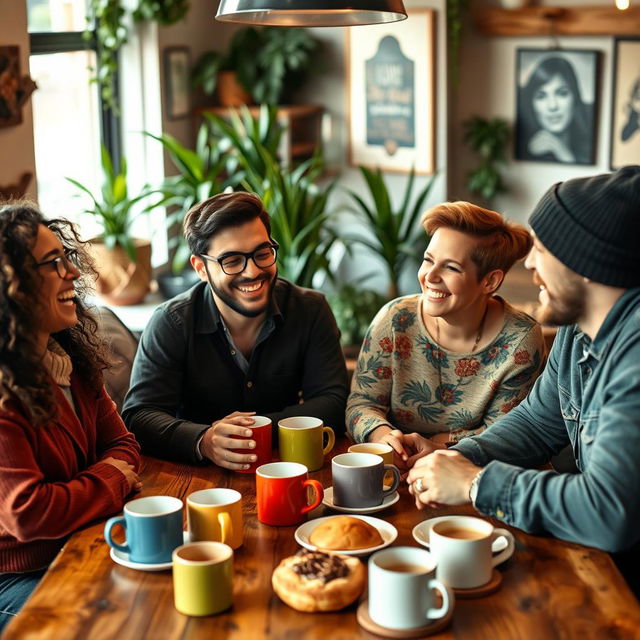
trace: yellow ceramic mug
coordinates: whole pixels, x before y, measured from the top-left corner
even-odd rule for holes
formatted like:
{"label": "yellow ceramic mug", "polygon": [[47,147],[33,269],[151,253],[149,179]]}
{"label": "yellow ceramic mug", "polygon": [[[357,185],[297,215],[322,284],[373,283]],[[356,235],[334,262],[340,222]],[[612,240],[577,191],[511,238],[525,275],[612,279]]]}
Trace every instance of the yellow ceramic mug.
{"label": "yellow ceramic mug", "polygon": [[233,577],[233,550],[228,545],[217,542],[194,542],[180,546],[173,551],[173,568],[174,602],[176,609],[181,613],[192,616],[203,616],[215,614],[227,609],[232,605]]}
{"label": "yellow ceramic mug", "polygon": [[[335,443],[335,435],[331,427],[325,426],[322,420],[314,417],[289,417],[279,421],[279,452],[281,461],[299,463],[305,465],[309,471],[314,471],[322,468],[325,455],[331,451]],[[323,448],[323,439],[325,433],[327,437],[327,443]]]}
{"label": "yellow ceramic mug", "polygon": [[[394,464],[393,456],[394,450],[390,445],[383,443],[360,443],[352,445],[348,448],[348,452],[355,453],[369,453],[377,455],[383,458],[385,464]],[[393,482],[393,474],[386,471],[383,482],[385,486],[390,486]]]}
{"label": "yellow ceramic mug", "polygon": [[394,464],[393,459],[393,449],[390,445],[383,443],[360,443],[352,445],[348,448],[348,452],[357,453],[368,453],[378,455],[383,458],[385,464]]}
{"label": "yellow ceramic mug", "polygon": [[241,502],[241,494],[233,489],[221,488],[214,488],[193,492],[187,498],[187,511],[188,527],[191,541],[213,541],[225,543],[235,549],[239,548],[243,541],[243,520]]}

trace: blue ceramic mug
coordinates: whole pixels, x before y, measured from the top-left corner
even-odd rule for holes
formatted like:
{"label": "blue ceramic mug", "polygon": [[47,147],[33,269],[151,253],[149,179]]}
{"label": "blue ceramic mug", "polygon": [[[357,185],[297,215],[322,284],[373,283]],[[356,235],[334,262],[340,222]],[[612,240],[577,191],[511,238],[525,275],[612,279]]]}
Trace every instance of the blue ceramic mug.
{"label": "blue ceramic mug", "polygon": [[[183,502],[178,498],[167,496],[149,496],[125,503],[123,516],[110,518],[105,525],[104,535],[107,544],[122,553],[126,553],[132,562],[147,564],[171,563],[173,550],[183,544],[183,521],[182,512]],[[126,539],[122,545],[112,539],[112,528],[118,525],[124,527]]]}

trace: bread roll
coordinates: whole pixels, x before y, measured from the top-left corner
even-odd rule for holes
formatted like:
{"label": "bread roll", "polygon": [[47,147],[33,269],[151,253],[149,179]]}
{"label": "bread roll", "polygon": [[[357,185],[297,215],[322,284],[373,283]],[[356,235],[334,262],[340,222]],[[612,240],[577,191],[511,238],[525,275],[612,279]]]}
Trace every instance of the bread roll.
{"label": "bread roll", "polygon": [[365,586],[365,568],[357,558],[302,550],[295,555],[285,558],[272,573],[272,585],[275,592],[286,604],[299,611],[309,612],[320,611],[336,611],[349,605],[361,595]]}
{"label": "bread roll", "polygon": [[319,549],[326,550],[355,550],[373,547],[383,544],[383,540],[378,530],[367,522],[358,518],[347,516],[335,516],[321,522],[311,533],[309,537],[309,542]]}

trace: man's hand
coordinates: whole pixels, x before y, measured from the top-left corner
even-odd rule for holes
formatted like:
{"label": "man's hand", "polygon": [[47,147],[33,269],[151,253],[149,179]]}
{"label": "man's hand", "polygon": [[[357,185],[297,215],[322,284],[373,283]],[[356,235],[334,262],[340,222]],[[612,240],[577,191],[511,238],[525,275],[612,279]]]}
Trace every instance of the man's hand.
{"label": "man's hand", "polygon": [[128,491],[140,491],[142,487],[142,484],[139,480],[139,478],[132,465],[122,460],[108,456],[100,461],[112,465],[122,473],[125,477],[129,487]]}
{"label": "man's hand", "polygon": [[438,450],[418,460],[409,473],[407,479],[409,490],[416,499],[416,507],[422,509],[425,505],[430,506],[439,504],[452,505],[459,505],[469,503],[469,491],[473,478],[482,468],[475,465],[457,451],[447,450]]}
{"label": "man's hand", "polygon": [[232,470],[241,470],[248,469],[249,465],[257,459],[256,454],[241,454],[230,450],[232,449],[253,449],[256,445],[254,440],[235,439],[230,436],[239,436],[249,439],[252,435],[252,430],[247,428],[254,424],[253,416],[256,412],[241,412],[237,411],[217,421],[205,432],[200,442],[200,452],[203,457],[207,458],[219,466]]}

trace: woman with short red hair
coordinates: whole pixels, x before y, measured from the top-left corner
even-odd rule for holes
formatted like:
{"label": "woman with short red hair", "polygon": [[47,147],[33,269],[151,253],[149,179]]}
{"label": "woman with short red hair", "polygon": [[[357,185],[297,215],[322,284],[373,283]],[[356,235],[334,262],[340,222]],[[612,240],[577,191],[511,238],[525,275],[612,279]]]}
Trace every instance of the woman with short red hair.
{"label": "woman with short red hair", "polygon": [[496,294],[506,274],[516,261],[525,257],[531,247],[531,237],[523,226],[505,220],[500,214],[466,202],[451,202],[435,206],[423,215],[423,226],[431,238],[418,273],[421,293],[400,297],[386,304],[375,317],[366,335],[359,357],[347,406],[346,422],[348,431],[356,442],[385,442],[393,447],[395,463],[404,469],[410,468],[417,459],[438,448],[482,431],[523,399],[541,371],[544,361],[544,343],[541,328],[529,315],[517,310]]}

